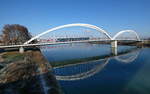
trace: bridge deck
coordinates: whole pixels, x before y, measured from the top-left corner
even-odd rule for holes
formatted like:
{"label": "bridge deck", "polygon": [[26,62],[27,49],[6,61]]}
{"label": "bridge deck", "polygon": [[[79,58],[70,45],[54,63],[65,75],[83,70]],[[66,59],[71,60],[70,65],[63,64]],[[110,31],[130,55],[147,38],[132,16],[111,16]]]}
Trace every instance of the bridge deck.
{"label": "bridge deck", "polygon": [[[41,43],[37,44],[39,43],[35,44],[29,44],[15,45],[1,46],[0,47],[1,48],[11,48],[20,47],[24,47],[37,46],[51,45],[61,44],[65,44],[74,43],[81,43],[92,42],[96,42],[100,41],[98,42],[102,41],[100,42],[105,41],[110,42],[115,40],[83,40],[81,41],[74,41],[60,42],[55,42],[45,43]],[[118,40],[121,41],[136,41],[134,40]]]}

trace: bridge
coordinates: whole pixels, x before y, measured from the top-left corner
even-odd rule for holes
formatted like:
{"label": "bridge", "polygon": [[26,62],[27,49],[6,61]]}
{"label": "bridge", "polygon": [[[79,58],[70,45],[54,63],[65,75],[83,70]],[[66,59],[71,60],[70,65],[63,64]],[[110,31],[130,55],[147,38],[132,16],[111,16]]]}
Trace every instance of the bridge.
{"label": "bridge", "polygon": [[[124,30],[119,32],[113,37],[111,37],[108,33],[108,32],[97,26],[89,24],[79,23],[75,23],[73,24],[69,24],[63,25],[56,27],[50,29],[37,35],[37,36],[32,37],[31,39],[20,45],[8,45],[0,46],[0,48],[19,48],[19,52],[22,53],[24,52],[24,47],[35,46],[52,45],[58,44],[62,44],[79,43],[90,42],[105,41],[109,41],[111,42],[111,46],[114,50],[113,51],[116,55],[117,44],[118,40],[127,41],[141,41],[140,38],[137,33],[133,30]],[[57,39],[61,38],[59,36],[55,41],[44,43],[34,43],[33,45],[32,41],[36,40],[41,37],[48,34],[49,33],[56,31],[60,29],[66,28],[70,28],[71,27],[82,27],[91,29],[96,31],[97,33],[97,34],[93,36],[95,36],[99,34],[101,34],[105,36],[107,38],[103,38],[97,37],[94,38],[91,36],[86,37],[88,36],[85,37],[88,38],[89,39],[82,40],[84,39],[80,40],[76,39],[77,38],[81,38],[81,36],[79,37],[78,35],[74,40],[61,41],[57,41]],[[125,34],[131,34],[127,36],[129,37],[130,35],[130,38],[128,38],[120,37]],[[65,39],[69,37],[71,38],[71,37],[69,34],[68,36],[66,35],[67,36],[63,37]],[[87,36],[88,34],[89,33],[91,32],[87,32]],[[84,37],[86,36],[82,36],[83,37]],[[59,33],[60,35],[60,32]]]}

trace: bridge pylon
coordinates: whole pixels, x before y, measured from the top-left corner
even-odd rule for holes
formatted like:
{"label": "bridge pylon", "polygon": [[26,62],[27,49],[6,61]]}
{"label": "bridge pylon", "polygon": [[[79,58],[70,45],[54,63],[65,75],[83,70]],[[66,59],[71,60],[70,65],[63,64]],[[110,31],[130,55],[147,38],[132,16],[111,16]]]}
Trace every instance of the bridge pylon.
{"label": "bridge pylon", "polygon": [[111,51],[112,49],[112,54],[117,55],[117,40],[112,40],[111,43],[111,49],[112,47]]}
{"label": "bridge pylon", "polygon": [[22,47],[20,47],[19,50],[20,53],[24,53],[24,48]]}
{"label": "bridge pylon", "polygon": [[111,43],[111,47],[113,48],[117,48],[117,40],[112,40]]}

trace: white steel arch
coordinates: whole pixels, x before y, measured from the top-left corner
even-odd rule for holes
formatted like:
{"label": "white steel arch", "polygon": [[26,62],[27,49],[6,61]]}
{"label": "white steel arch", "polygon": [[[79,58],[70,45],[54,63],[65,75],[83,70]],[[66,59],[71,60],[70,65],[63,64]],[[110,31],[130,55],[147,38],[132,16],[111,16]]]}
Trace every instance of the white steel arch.
{"label": "white steel arch", "polygon": [[125,33],[129,32],[130,34],[130,32],[134,34],[135,34],[136,37],[139,42],[140,40],[140,39],[137,33],[133,30],[125,30],[118,32],[112,39],[112,40],[116,40],[117,37],[124,33]]}
{"label": "white steel arch", "polygon": [[111,40],[112,39],[108,33],[104,30],[94,25],[81,23],[76,23],[72,24],[69,24],[63,25],[56,27],[55,27],[44,32],[39,34],[36,36],[32,38],[23,44],[28,44],[32,41],[40,37],[41,36],[42,36],[50,32],[60,29],[68,27],[73,27],[78,26],[85,27],[89,28],[94,29],[104,34]]}

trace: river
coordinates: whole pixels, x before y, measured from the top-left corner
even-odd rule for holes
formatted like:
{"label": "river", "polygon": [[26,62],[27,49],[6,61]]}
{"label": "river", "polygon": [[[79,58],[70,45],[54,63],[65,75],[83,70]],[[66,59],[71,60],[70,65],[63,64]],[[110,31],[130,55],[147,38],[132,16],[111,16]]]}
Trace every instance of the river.
{"label": "river", "polygon": [[133,46],[118,46],[118,55],[116,56],[112,55],[111,49],[110,45],[94,44],[83,43],[81,44],[74,44],[52,45],[40,47],[43,54],[53,67],[53,69],[55,76],[61,87],[64,94],[150,94],[150,74],[149,76],[150,68],[150,57],[149,59],[150,48],[137,48]]}

